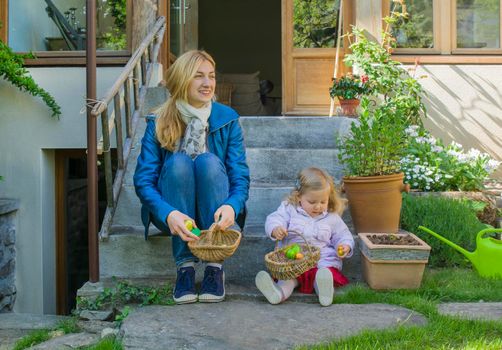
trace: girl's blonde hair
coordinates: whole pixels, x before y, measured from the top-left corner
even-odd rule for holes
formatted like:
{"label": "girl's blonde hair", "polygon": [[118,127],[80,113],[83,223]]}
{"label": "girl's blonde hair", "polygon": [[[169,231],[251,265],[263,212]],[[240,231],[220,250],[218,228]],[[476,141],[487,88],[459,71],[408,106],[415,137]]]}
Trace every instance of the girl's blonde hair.
{"label": "girl's blonde hair", "polygon": [[316,191],[329,189],[328,212],[333,212],[341,216],[346,206],[346,199],[341,198],[335,187],[333,179],[327,172],[321,169],[312,167],[301,170],[296,179],[295,187],[287,198],[287,202],[293,205],[298,206],[300,202],[300,197],[310,191]]}
{"label": "girl's blonde hair", "polygon": [[183,136],[186,127],[176,106],[176,101],[181,100],[188,103],[189,88],[190,83],[195,76],[199,68],[204,61],[209,61],[215,69],[215,64],[214,60],[207,52],[198,50],[191,50],[178,57],[174,63],[167,70],[165,74],[165,83],[170,95],[167,101],[153,112],[158,116],[156,124],[156,135],[158,140],[162,147],[170,151],[174,151],[177,141]]}

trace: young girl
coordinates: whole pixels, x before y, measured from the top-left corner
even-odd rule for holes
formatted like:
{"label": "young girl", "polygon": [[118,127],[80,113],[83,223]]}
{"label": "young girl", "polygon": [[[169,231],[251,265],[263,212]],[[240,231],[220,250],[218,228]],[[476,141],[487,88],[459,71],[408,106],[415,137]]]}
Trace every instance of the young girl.
{"label": "young girl", "polygon": [[301,171],[298,176],[294,188],[286,201],[282,202],[278,209],[267,217],[265,225],[265,231],[272,240],[282,240],[282,245],[287,245],[293,243],[304,243],[303,238],[294,232],[301,232],[309,243],[320,248],[321,256],[317,266],[307,271],[295,279],[289,280],[280,280],[276,283],[266,271],[260,271],[257,275],[255,281],[257,287],[271,304],[277,304],[287,299],[297,286],[302,293],[312,294],[315,288],[321,305],[328,306],[332,304],[334,292],[334,286],[342,286],[348,283],[347,279],[341,272],[343,258],[352,256],[354,241],[351,233],[341,218],[345,205],[345,200],[341,199],[335,190],[333,179],[323,170],[316,168],[308,168]]}

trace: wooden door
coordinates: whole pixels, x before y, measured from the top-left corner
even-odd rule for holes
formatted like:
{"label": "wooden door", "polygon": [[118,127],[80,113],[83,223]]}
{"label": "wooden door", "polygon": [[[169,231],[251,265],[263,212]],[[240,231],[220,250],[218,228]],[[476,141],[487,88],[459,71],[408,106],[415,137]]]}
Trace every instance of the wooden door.
{"label": "wooden door", "polygon": [[[309,2],[302,0],[282,0],[282,76],[283,94],[282,113],[288,115],[328,115],[330,106],[329,89],[331,85],[335,62],[336,48],[336,35],[339,0],[322,0]],[[343,0],[343,33],[347,33],[353,20],[352,0]],[[316,20],[320,18],[312,18],[320,15],[308,11],[313,2],[328,11],[320,11],[324,23],[318,26],[302,25],[310,20]],[[339,52],[339,75],[348,71],[342,62],[347,46],[346,38]],[[303,21],[304,17],[308,17],[307,21]]]}

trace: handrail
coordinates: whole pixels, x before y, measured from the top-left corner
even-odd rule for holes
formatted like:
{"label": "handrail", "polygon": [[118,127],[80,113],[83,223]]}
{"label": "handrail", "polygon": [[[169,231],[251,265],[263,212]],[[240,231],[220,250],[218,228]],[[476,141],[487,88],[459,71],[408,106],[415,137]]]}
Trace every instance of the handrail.
{"label": "handrail", "polygon": [[[109,230],[122,184],[128,157],[132,146],[132,141],[145,99],[147,89],[150,82],[154,64],[158,61],[158,55],[166,27],[166,17],[159,17],[151,31],[142,41],[131,57],[121,73],[104,97],[98,100],[90,113],[96,117],[101,116],[102,135],[98,147],[98,152],[104,156],[104,164],[107,206],[99,234],[100,240],[108,239]],[[117,153],[117,163],[115,177],[113,179],[112,162],[110,150],[111,146],[110,138],[115,130]],[[125,134],[122,128],[122,101],[124,106]],[[109,116],[108,109],[113,100],[113,112]],[[131,93],[131,81],[133,81],[132,94]]]}

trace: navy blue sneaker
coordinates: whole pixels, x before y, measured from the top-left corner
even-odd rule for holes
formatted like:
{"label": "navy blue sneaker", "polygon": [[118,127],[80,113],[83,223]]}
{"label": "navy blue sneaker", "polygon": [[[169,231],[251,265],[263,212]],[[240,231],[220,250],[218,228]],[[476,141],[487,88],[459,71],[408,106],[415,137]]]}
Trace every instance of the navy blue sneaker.
{"label": "navy blue sneaker", "polygon": [[204,277],[202,283],[201,290],[199,296],[199,302],[219,302],[224,300],[225,296],[225,285],[224,287],[225,280],[224,271],[218,267],[212,266],[208,266],[205,268]]}
{"label": "navy blue sneaker", "polygon": [[197,295],[195,291],[195,269],[191,266],[186,267],[178,268],[176,283],[173,298],[176,303],[179,304],[193,303],[197,301]]}

